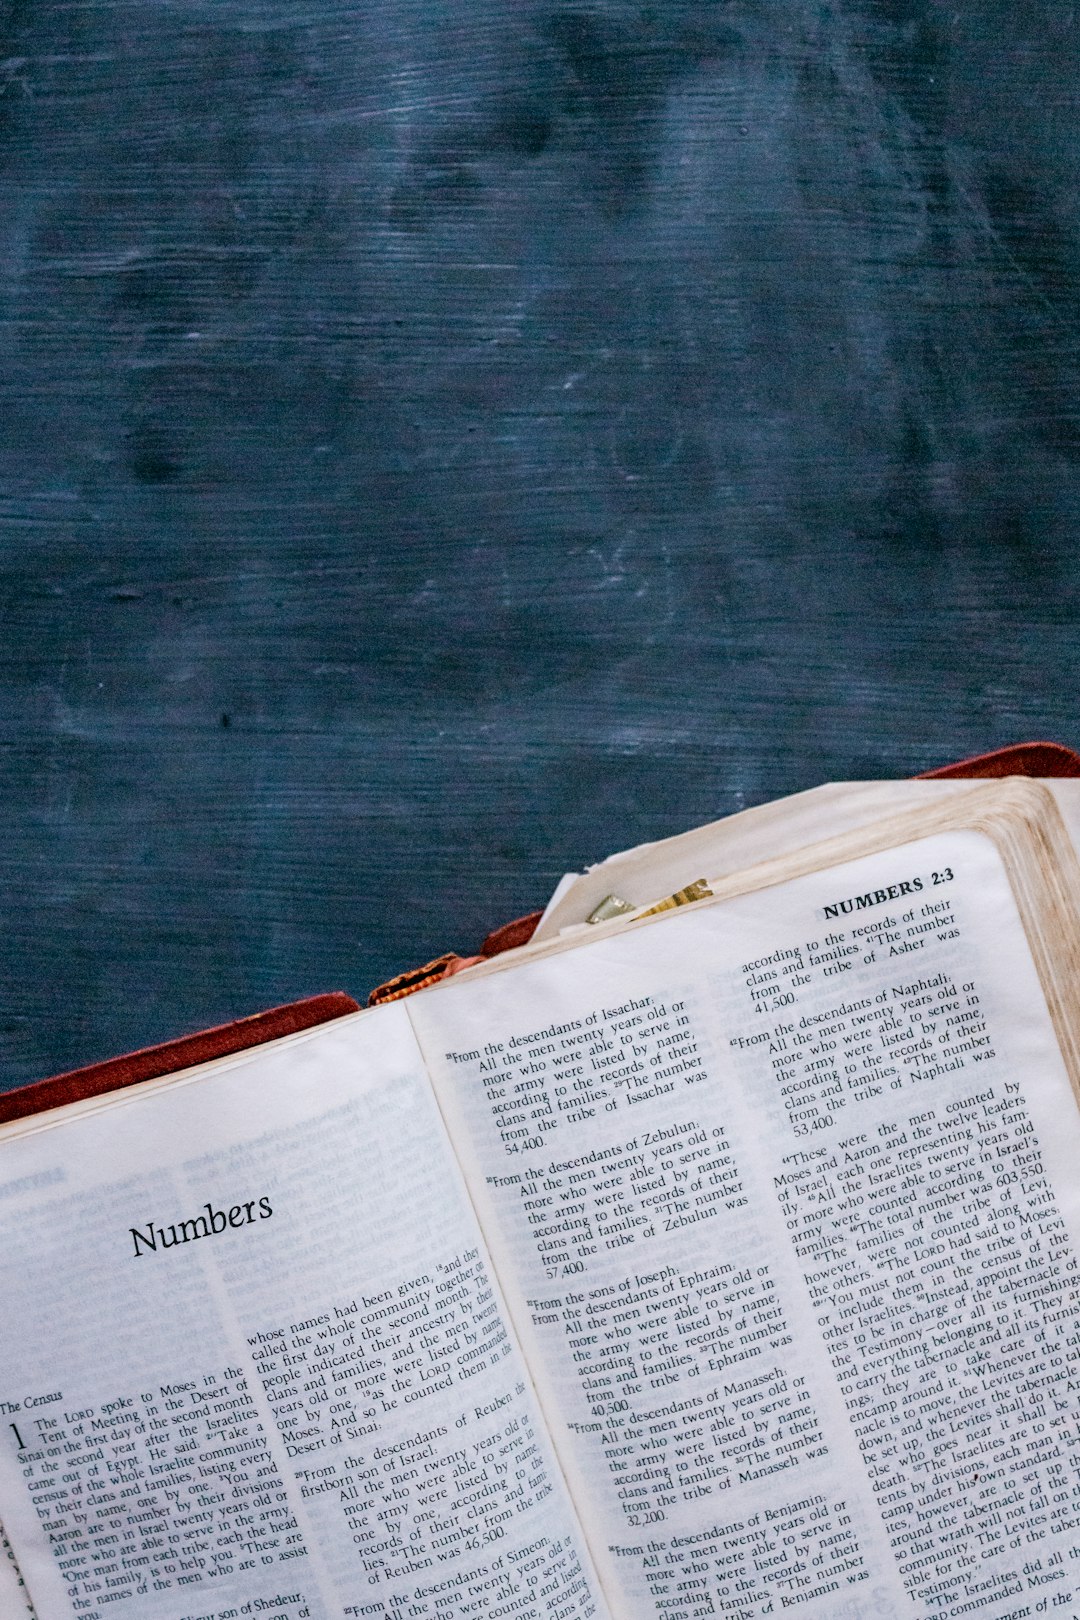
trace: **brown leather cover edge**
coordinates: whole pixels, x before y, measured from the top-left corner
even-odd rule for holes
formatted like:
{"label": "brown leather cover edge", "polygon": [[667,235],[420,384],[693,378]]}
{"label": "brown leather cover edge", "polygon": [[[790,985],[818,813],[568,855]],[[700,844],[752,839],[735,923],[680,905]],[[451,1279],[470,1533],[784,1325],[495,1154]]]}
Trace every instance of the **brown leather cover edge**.
{"label": "brown leather cover edge", "polygon": [[332,992],[311,997],[118,1057],[73,1070],[0,1095],[0,1124],[162,1076],[289,1035],[359,1010],[358,1004],[344,992]]}
{"label": "brown leather cover edge", "polygon": [[489,933],[480,948],[480,956],[488,958],[507,950],[516,948],[527,943],[532,937],[543,915],[543,910],[538,910],[507,923]]}
{"label": "brown leather cover edge", "polygon": [[1012,745],[923,773],[916,779],[995,778],[1016,775],[1035,777],[1063,777],[1074,778],[1080,776],[1080,754],[1061,744],[1042,740]]}

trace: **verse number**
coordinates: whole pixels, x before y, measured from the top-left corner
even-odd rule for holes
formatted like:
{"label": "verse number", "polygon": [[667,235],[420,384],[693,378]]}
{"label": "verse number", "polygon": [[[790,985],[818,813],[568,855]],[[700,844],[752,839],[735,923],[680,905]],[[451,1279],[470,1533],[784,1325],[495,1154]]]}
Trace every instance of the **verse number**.
{"label": "verse number", "polygon": [[795,1001],[795,993],[790,991],[775,994],[766,999],[758,1000],[753,1000],[753,1009],[755,1013],[764,1013],[781,1009],[790,1005]]}
{"label": "verse number", "polygon": [[946,867],[939,871],[932,872],[932,884],[935,886],[955,880],[953,871],[950,867]]}

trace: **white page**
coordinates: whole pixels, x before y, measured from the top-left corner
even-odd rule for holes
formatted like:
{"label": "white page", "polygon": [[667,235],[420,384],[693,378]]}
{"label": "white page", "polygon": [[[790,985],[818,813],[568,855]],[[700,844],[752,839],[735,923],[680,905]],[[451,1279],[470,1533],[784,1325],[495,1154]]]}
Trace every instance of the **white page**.
{"label": "white page", "polygon": [[540,1619],[551,1592],[574,1617],[598,1613],[579,1555],[576,1527],[517,1347],[507,1330],[470,1203],[449,1150],[405,1012],[395,1007],[240,1057],[175,1087],[117,1097],[114,1106],[0,1137],[0,1511],[42,1620],[196,1620],[256,1612],[265,1620],[328,1620],[364,1614],[392,1620],[501,1603]]}
{"label": "white page", "polygon": [[941,834],[760,892],[702,905],[470,982],[466,976],[413,1001],[410,1011],[463,1161],[473,1167],[476,1200],[604,1577],[621,1614],[677,1620],[711,1612],[753,1617],[795,1608],[801,1616],[1024,1614],[1024,1602],[1080,1606],[1080,1379],[1077,1374],[1080,1120],[1000,857],[981,833]]}

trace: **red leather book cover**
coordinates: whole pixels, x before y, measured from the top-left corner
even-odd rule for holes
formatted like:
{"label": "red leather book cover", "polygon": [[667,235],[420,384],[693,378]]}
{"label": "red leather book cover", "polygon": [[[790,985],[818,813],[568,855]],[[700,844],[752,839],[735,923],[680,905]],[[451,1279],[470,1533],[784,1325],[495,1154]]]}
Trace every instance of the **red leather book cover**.
{"label": "red leather book cover", "polygon": [[1080,777],[1080,754],[1058,743],[1037,741],[1012,745],[923,773],[921,779],[966,778],[995,778],[1020,775],[1032,777]]}
{"label": "red leather book cover", "polygon": [[215,1058],[230,1055],[359,1010],[357,1002],[340,991],[312,997],[63,1074],[0,1095],[0,1124],[32,1114],[174,1073]]}

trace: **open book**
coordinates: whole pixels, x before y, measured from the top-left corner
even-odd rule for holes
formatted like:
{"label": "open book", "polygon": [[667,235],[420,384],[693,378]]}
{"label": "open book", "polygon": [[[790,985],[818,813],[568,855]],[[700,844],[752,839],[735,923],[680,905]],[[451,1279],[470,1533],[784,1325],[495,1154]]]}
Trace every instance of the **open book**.
{"label": "open book", "polygon": [[477,1616],[479,1620],[695,1620],[699,1617],[1011,1617],[1080,1610],[1080,918],[1080,875],[1065,791],[1014,779],[886,799],[858,815],[804,823],[778,809],[742,867],[692,871],[713,893],[694,904],[551,936],[416,996],[163,1079],[10,1124],[0,1134],[0,1510],[15,1562],[0,1561],[9,1599],[45,1620],[323,1620]]}

